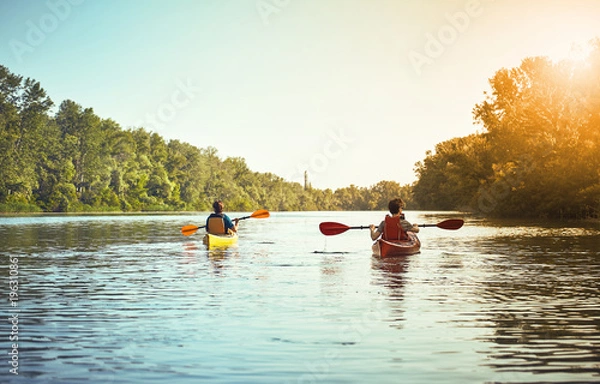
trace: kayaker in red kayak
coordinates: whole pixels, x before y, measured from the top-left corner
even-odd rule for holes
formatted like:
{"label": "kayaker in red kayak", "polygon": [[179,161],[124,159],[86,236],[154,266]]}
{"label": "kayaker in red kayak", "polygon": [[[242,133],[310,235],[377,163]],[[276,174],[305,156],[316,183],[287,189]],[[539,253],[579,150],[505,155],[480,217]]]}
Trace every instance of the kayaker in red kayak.
{"label": "kayaker in red kayak", "polygon": [[223,212],[224,206],[223,202],[220,200],[216,200],[213,204],[214,213],[211,213],[207,219],[206,224],[206,229],[208,233],[218,235],[222,235],[237,232],[239,223],[239,219],[234,219],[233,221]]}
{"label": "kayaker in red kayak", "polygon": [[[382,234],[385,240],[403,240],[407,238],[406,232],[409,231],[415,233],[419,233],[419,228],[417,224],[412,224],[405,219],[402,210],[405,205],[404,201],[400,198],[396,198],[389,202],[388,206],[391,216],[387,215],[384,221],[381,222],[378,227],[372,224],[370,225],[371,235],[371,239],[374,240],[378,239]],[[396,233],[392,233],[394,225],[394,223],[396,228],[401,229]],[[386,228],[386,222],[388,226]]]}

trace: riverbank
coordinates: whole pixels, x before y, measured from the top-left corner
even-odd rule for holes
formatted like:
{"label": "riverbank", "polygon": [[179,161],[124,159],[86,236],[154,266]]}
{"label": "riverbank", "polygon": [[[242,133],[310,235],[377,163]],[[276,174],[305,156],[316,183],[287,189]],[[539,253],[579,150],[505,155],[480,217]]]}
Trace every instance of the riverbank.
{"label": "riverbank", "polygon": [[152,216],[189,215],[208,214],[211,212],[203,211],[140,211],[132,212],[114,211],[74,212],[48,212],[40,211],[38,212],[0,212],[0,217],[15,217],[54,216],[58,217],[63,216]]}
{"label": "riverbank", "polygon": [[[60,217],[61,216],[165,216],[178,215],[185,216],[208,215],[211,211],[167,211],[163,210],[159,211],[86,211],[64,212],[47,212],[39,210],[40,211],[10,211],[6,212],[0,211],[0,217],[9,217],[52,216]],[[582,223],[588,225],[600,225],[600,218],[565,218],[561,219],[555,218],[550,219],[546,218],[516,217],[504,218],[494,217],[490,217],[470,212],[460,212],[462,216],[472,218],[472,220],[493,220],[499,222],[506,220],[514,221],[515,220],[530,224],[541,221],[547,222],[548,221],[558,223]],[[310,210],[304,211],[281,211],[269,210],[272,212],[314,212]],[[434,212],[438,214],[445,211],[419,211],[424,213],[429,212]],[[339,212],[361,212],[363,211],[340,210]],[[449,213],[457,213],[457,211],[446,211]],[[384,213],[386,211],[375,211]]]}

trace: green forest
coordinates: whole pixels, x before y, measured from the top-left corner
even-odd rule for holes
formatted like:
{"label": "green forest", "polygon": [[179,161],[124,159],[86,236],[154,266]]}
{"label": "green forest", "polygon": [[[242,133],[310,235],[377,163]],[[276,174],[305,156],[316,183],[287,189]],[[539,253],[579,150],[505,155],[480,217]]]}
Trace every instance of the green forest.
{"label": "green forest", "polygon": [[438,144],[433,152],[428,152],[425,159],[416,164],[417,181],[413,188],[414,197],[421,209],[462,210],[475,211],[491,216],[516,217],[580,218],[598,218],[600,210],[600,39],[590,42],[591,54],[586,61],[565,60],[555,63],[544,57],[525,58],[519,67],[499,70],[489,81],[492,90],[485,93],[483,101],[473,107],[474,121],[484,126],[482,132],[465,137],[455,138]]}
{"label": "green forest", "polygon": [[410,203],[410,188],[391,181],[382,181],[369,188],[352,186],[334,190],[321,190],[288,181],[274,174],[253,172],[247,166],[243,158],[220,158],[216,148],[199,148],[178,140],[165,141],[161,136],[142,128],[123,130],[117,122],[97,116],[91,108],[85,108],[71,100],[62,101],[53,117],[48,113],[54,104],[40,84],[34,80],[13,74],[6,67],[0,66],[0,197],[0,212],[61,212],[210,211],[214,199],[223,199],[229,211],[249,211],[260,208],[278,211],[327,210],[386,210],[389,196],[405,195]]}
{"label": "green forest", "polygon": [[370,187],[351,186],[334,190],[322,190],[286,180],[274,174],[250,171],[243,158],[220,158],[216,147],[199,148],[178,140],[165,141],[162,137],[143,128],[124,129],[115,121],[97,116],[91,108],[86,108],[71,100],[62,101],[53,115],[54,103],[38,81],[11,73],[8,68],[0,65],[0,212],[125,212],[148,211],[209,211],[214,199],[223,199],[229,211],[249,211],[260,208],[277,211],[338,210],[386,210],[389,198],[400,196],[407,202],[407,209],[470,211],[492,216],[517,216],[563,218],[597,218],[600,211],[600,39],[590,43],[594,49],[588,60],[553,62],[543,57],[525,58],[519,67],[498,70],[489,81],[491,90],[484,92],[484,99],[473,108],[474,123],[482,126],[481,132],[440,143],[414,166],[418,179],[413,185],[402,185],[395,181],[382,181]]}

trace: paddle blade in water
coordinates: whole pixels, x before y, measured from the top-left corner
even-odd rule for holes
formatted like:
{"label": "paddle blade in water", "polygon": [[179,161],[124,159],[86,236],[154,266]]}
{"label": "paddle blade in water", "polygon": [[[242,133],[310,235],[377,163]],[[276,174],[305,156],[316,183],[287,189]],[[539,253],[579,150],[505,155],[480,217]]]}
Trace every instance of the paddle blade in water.
{"label": "paddle blade in water", "polygon": [[437,227],[444,229],[451,230],[456,230],[462,227],[464,223],[465,222],[461,219],[450,219],[441,222],[437,224]]}
{"label": "paddle blade in water", "polygon": [[346,231],[351,228],[343,224],[334,222],[322,222],[319,226],[321,233],[328,236],[340,234],[346,232]]}

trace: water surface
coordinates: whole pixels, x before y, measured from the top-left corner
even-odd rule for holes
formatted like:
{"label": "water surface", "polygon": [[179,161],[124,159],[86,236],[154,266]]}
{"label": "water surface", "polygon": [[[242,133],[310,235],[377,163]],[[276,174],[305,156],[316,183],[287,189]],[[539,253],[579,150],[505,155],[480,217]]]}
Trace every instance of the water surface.
{"label": "water surface", "polygon": [[[178,229],[185,224],[202,224],[207,215],[111,216],[45,216],[0,218],[1,272],[5,295],[2,316],[8,319],[18,311],[18,377],[9,373],[11,320],[0,323],[1,345],[6,357],[0,381],[59,383],[131,382],[292,383],[408,382],[415,383],[526,382],[600,382],[600,230],[596,224],[544,224],[539,222],[489,221],[465,216],[466,225],[457,232],[425,227],[419,235],[423,244],[420,255],[381,261],[371,256],[368,230],[353,230],[328,238],[318,232],[320,221],[337,221],[349,225],[365,225],[381,221],[384,212],[307,212],[303,213],[273,213],[270,219],[251,219],[241,222],[239,246],[210,252],[201,244],[201,236],[183,237]],[[450,213],[407,212],[407,219],[419,223],[432,223],[463,215]],[[18,258],[18,303],[10,307],[10,259]]]}

